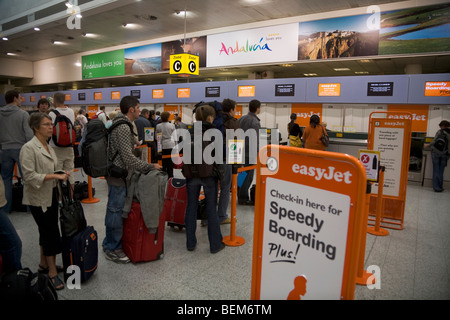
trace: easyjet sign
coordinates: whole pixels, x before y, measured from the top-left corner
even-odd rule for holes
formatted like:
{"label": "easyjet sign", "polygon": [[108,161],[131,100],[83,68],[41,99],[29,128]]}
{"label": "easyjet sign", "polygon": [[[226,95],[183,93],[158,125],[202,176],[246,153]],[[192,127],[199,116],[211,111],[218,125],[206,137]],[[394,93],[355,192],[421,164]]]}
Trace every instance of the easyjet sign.
{"label": "easyjet sign", "polygon": [[[401,120],[408,119],[412,119],[412,132],[427,132],[428,117],[429,109],[429,105],[388,105],[388,111],[393,113],[388,115],[388,119]],[[408,111],[411,115],[403,113]],[[399,112],[399,114],[395,114],[395,112]]]}

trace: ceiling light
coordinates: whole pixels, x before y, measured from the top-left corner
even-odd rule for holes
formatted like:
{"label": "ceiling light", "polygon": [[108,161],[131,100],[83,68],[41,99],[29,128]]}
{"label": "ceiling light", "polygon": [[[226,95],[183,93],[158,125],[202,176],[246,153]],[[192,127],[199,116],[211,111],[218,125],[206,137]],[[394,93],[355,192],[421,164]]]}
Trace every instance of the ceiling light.
{"label": "ceiling light", "polygon": [[372,61],[368,59],[362,59],[360,60],[359,61],[359,62],[364,63],[369,63]]}
{"label": "ceiling light", "polygon": [[[175,10],[174,14],[173,15],[177,17],[184,18],[185,16],[185,10]],[[190,11],[186,11],[186,18],[196,17],[194,13]]]}
{"label": "ceiling light", "polygon": [[332,70],[337,71],[350,71],[350,69],[348,68],[335,68]]}
{"label": "ceiling light", "polygon": [[9,39],[6,37],[2,37],[2,40],[7,41]]}
{"label": "ceiling light", "polygon": [[98,35],[93,33],[82,33],[83,36],[86,37],[90,38],[94,38],[98,37]]}
{"label": "ceiling light", "polygon": [[282,64],[279,66],[284,67],[291,67],[294,65],[292,64]]}
{"label": "ceiling light", "polygon": [[367,71],[356,71],[353,73],[358,74],[369,74],[369,72]]}
{"label": "ceiling light", "polygon": [[40,28],[36,27],[34,27],[33,30],[36,31],[40,31]]}
{"label": "ceiling light", "polygon": [[122,26],[128,29],[137,29],[141,26],[139,24],[131,23],[123,23]]}
{"label": "ceiling light", "polygon": [[315,73],[304,73],[304,76],[316,76],[319,74]]}
{"label": "ceiling light", "polygon": [[8,53],[10,52],[6,53],[6,55],[11,56],[16,56],[16,54],[14,53]]}
{"label": "ceiling light", "polygon": [[56,41],[52,40],[51,43],[57,45],[64,45],[65,43],[60,41]]}

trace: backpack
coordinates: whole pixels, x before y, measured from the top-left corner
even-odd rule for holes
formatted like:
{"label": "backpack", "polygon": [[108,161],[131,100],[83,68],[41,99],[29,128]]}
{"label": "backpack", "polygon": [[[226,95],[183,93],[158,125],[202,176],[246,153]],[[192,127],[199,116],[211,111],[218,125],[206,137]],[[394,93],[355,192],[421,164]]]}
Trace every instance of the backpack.
{"label": "backpack", "polygon": [[213,123],[213,124],[216,128],[217,129],[221,131],[224,137],[225,137],[225,131],[224,122],[222,114],[222,105],[221,103],[217,101],[209,102],[205,103],[203,100],[195,105],[193,112],[194,114],[196,111],[197,107],[205,105],[209,105],[215,109],[215,117]]}
{"label": "backpack", "polygon": [[109,139],[110,135],[115,128],[122,124],[127,124],[130,128],[130,129],[133,134],[133,128],[131,123],[122,119],[113,123],[108,130],[100,119],[95,119],[88,122],[86,129],[86,136],[81,148],[82,152],[82,166],[86,174],[94,178],[110,175],[110,170],[112,166],[112,163],[117,155],[117,152],[112,158],[109,152]]}
{"label": "backpack", "polygon": [[56,116],[53,126],[53,130],[52,139],[55,145],[59,147],[71,147],[76,141],[76,132],[74,126],[69,118],[64,115],[60,114],[57,110],[52,110]]}
{"label": "backpack", "polygon": [[447,136],[443,130],[440,130],[438,135],[435,140],[434,147],[435,148],[439,151],[444,153],[448,153],[448,140]]}
{"label": "backpack", "polygon": [[[191,155],[190,164],[183,163],[182,168],[182,173],[185,178],[205,178],[212,177],[222,181],[223,178],[223,166],[219,165],[215,163],[211,164],[206,163],[202,156],[202,164],[195,164],[194,159],[195,148],[194,137],[194,128],[189,130],[191,135],[191,144],[190,142]],[[213,142],[209,141],[202,141],[202,154],[207,146]],[[202,131],[202,136],[204,133]]]}
{"label": "backpack", "polygon": [[58,295],[51,281],[47,275],[32,272],[28,267],[20,270],[3,275],[0,281],[0,299],[3,301],[7,300],[12,301],[39,301],[58,300]]}
{"label": "backpack", "polygon": [[98,119],[98,117],[101,113],[105,113],[103,111],[99,111],[101,112],[98,112],[92,116],[91,120]]}
{"label": "backpack", "polygon": [[[206,103],[202,101],[196,104],[194,107],[193,113],[195,114],[197,107],[205,105],[209,105],[215,109],[215,117],[213,121],[213,125],[214,125],[216,129],[220,130],[222,134],[223,140],[225,142],[226,134],[226,130],[224,125],[224,121],[222,111],[222,104],[219,102],[215,100],[215,101]],[[224,158],[226,155],[226,143],[223,144],[223,152]]]}

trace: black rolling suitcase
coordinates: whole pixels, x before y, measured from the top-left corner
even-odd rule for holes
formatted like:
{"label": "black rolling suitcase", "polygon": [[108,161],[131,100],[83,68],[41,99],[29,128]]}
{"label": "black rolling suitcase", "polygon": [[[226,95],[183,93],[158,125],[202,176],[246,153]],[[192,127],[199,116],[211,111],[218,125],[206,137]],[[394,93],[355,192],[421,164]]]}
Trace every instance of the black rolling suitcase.
{"label": "black rolling suitcase", "polygon": [[62,236],[62,257],[65,274],[65,281],[75,271],[67,272],[68,266],[75,266],[79,267],[81,282],[87,281],[94,273],[97,268],[98,260],[98,236],[96,231],[93,226],[88,226],[84,216],[83,208],[79,200],[74,200],[70,195],[70,185],[60,182],[60,194],[63,206],[60,209],[60,224]]}
{"label": "black rolling suitcase", "polygon": [[65,277],[66,281],[71,274],[67,272],[67,268],[72,265],[80,267],[81,283],[89,280],[96,270],[98,263],[98,236],[96,230],[91,226],[87,226],[86,228],[69,238],[63,238],[63,245],[62,258],[65,271],[66,272]]}

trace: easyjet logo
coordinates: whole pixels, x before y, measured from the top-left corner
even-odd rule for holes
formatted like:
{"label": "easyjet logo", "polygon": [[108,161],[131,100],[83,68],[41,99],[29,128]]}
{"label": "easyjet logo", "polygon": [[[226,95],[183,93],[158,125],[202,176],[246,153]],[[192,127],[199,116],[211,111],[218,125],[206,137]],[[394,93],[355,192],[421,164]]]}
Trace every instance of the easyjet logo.
{"label": "easyjet logo", "polygon": [[350,171],[343,172],[339,171],[334,167],[330,166],[327,168],[319,168],[311,166],[309,167],[305,165],[294,164],[292,167],[292,171],[297,174],[314,177],[314,179],[318,181],[323,180],[333,180],[337,182],[343,182],[347,184],[351,184],[352,183],[351,179],[352,175]]}

